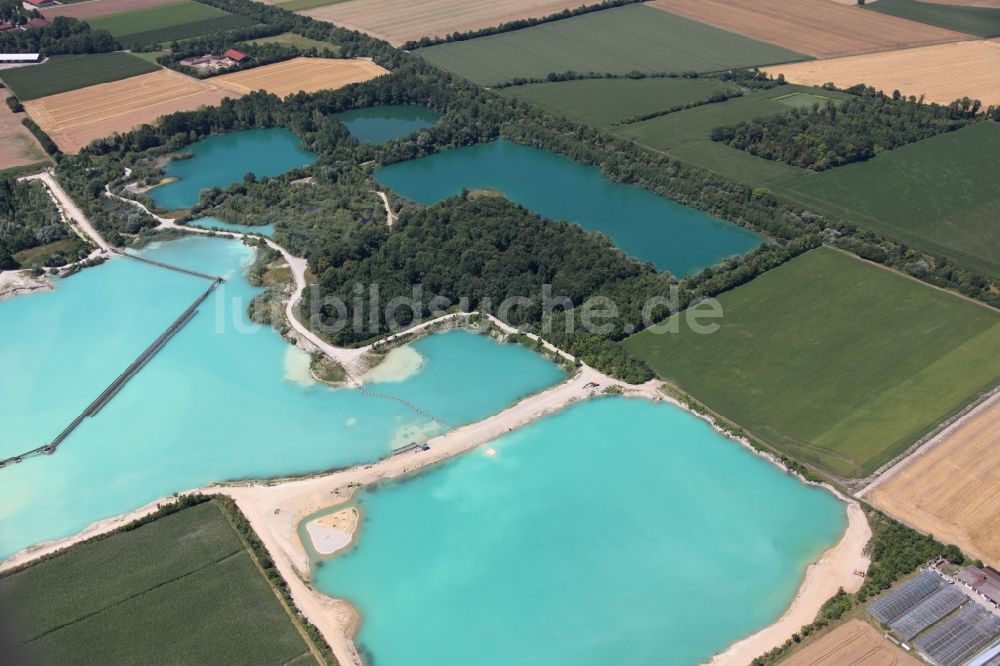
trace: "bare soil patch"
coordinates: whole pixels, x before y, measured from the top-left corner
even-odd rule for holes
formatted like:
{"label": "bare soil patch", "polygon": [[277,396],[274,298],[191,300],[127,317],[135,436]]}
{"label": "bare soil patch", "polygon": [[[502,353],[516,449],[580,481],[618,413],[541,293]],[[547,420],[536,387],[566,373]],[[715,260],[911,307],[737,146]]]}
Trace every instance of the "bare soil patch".
{"label": "bare soil patch", "polygon": [[824,60],[802,62],[765,68],[772,77],[782,73],[789,82],[808,85],[822,85],[830,81],[842,89],[862,82],[889,93],[897,89],[905,95],[925,96],[926,101],[946,104],[966,96],[981,100],[985,106],[1000,103],[1000,78],[996,74],[1000,69],[1000,40],[975,40]]}
{"label": "bare soil patch", "polygon": [[368,60],[358,59],[332,59],[299,57],[290,60],[214,77],[210,81],[218,87],[240,95],[262,89],[282,97],[300,92],[310,93],[325,89],[336,89],[352,83],[363,82],[388,73],[385,69]]}
{"label": "bare soil patch", "polygon": [[177,2],[179,0],[90,0],[86,2],[57,6],[44,9],[42,12],[45,17],[50,19],[57,16],[65,16],[82,19],[138,9],[145,9],[155,6]]}
{"label": "bare soil patch", "polygon": [[779,45],[799,52],[823,58],[894,49],[905,47],[970,39],[968,35],[826,0],[669,0],[652,0],[650,6],[749,37]]}
{"label": "bare soil patch", "polygon": [[1000,474],[1000,399],[994,398],[943,437],[940,443],[924,453],[916,454],[886,480],[873,488],[868,498],[879,509],[948,543],[955,543],[966,553],[995,566],[1000,564]]}
{"label": "bare soil patch", "polygon": [[232,93],[206,82],[200,81],[169,70],[161,71],[50,96],[26,102],[25,106],[30,116],[56,143],[65,153],[75,153],[94,139],[110,135],[116,132],[126,132],[141,124],[153,122],[160,117],[177,111],[192,110],[202,106],[218,104],[224,97],[233,97]]}
{"label": "bare soil patch", "polygon": [[423,37],[443,36],[455,32],[462,32],[496,26],[517,19],[542,17],[589,3],[582,0],[426,0],[420,3],[409,0],[352,0],[299,13],[347,28],[361,31],[396,45]]}
{"label": "bare soil patch", "polygon": [[783,666],[835,666],[841,664],[850,664],[854,666],[918,666],[921,662],[908,655],[889,641],[873,627],[857,619],[852,619],[789,657],[781,662]]}
{"label": "bare soil patch", "polygon": [[0,104],[0,170],[37,163],[47,159],[46,154],[31,133],[21,124],[21,120],[25,117],[23,113],[16,114],[5,104]]}

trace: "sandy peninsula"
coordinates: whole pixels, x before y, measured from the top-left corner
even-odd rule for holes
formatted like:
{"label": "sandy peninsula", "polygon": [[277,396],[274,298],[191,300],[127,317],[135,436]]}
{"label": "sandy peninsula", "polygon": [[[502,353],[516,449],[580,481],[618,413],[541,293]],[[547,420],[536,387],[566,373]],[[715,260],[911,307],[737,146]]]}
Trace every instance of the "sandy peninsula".
{"label": "sandy peninsula", "polygon": [[317,518],[306,523],[306,529],[314,548],[319,555],[330,556],[350,546],[354,539],[360,520],[360,511],[355,505]]}

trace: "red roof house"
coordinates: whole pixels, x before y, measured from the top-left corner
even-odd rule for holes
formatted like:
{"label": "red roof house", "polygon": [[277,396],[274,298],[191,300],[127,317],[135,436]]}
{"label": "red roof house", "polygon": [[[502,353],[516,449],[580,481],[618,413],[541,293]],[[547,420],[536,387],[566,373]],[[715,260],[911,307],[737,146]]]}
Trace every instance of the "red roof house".
{"label": "red roof house", "polygon": [[248,56],[242,52],[235,49],[228,49],[224,54],[224,56],[230,59],[239,64],[247,60]]}

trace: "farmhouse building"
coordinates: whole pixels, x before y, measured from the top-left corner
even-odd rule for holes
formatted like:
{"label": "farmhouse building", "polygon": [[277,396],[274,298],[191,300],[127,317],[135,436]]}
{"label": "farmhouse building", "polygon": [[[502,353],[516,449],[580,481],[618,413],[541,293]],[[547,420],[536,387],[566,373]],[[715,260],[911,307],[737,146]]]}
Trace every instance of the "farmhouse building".
{"label": "farmhouse building", "polygon": [[9,22],[2,22],[4,23],[0,23],[0,32],[10,30],[15,28],[15,26]]}
{"label": "farmhouse building", "polygon": [[30,9],[34,9],[50,7],[55,6],[54,0],[23,0],[23,4],[26,8]]}
{"label": "farmhouse building", "polygon": [[236,64],[241,64],[249,59],[249,56],[248,56],[242,52],[235,49],[228,49],[224,54],[225,57],[230,59]]}
{"label": "farmhouse building", "polygon": [[42,55],[38,53],[24,53],[8,54],[0,53],[0,64],[32,64],[42,62]]}

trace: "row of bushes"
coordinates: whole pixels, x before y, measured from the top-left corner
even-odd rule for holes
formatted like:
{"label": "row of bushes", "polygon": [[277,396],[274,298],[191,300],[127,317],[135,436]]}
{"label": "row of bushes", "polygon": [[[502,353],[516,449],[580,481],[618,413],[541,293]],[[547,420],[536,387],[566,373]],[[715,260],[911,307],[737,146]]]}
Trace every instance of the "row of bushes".
{"label": "row of bushes", "polygon": [[53,140],[30,118],[26,117],[22,119],[22,124],[34,135],[48,155],[55,158],[62,154],[60,150]]}

